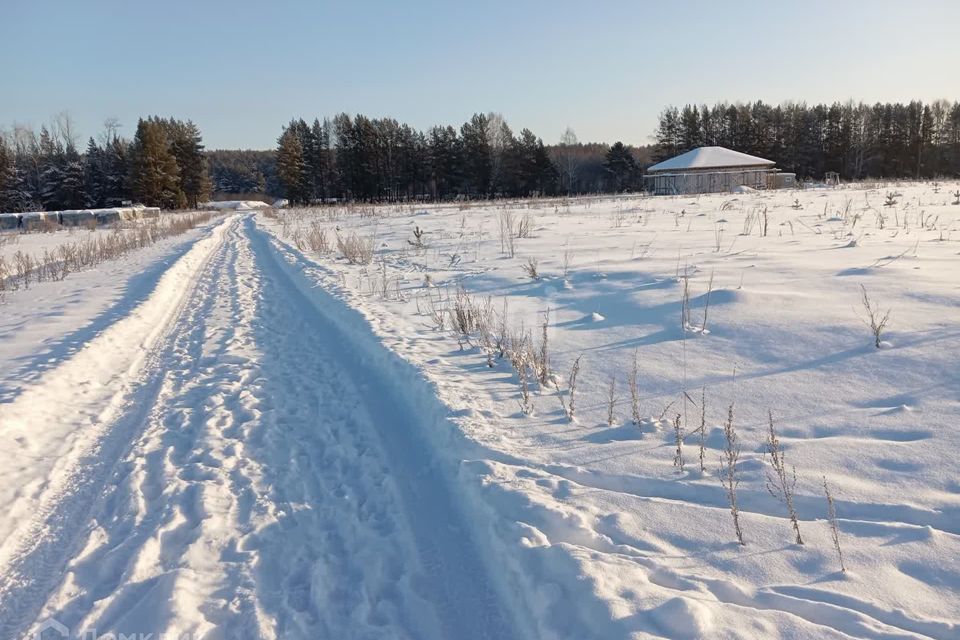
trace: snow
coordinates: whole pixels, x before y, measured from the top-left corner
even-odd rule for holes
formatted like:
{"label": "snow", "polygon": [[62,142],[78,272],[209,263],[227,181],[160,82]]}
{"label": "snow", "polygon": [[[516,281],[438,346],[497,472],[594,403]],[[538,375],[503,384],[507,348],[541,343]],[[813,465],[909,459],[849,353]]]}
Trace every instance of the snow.
{"label": "snow", "polygon": [[[457,479],[473,510],[484,515],[488,553],[503,566],[503,579],[537,624],[535,637],[582,638],[689,637],[956,637],[960,620],[960,491],[955,472],[960,439],[954,425],[960,409],[956,314],[960,301],[960,207],[951,205],[954,185],[899,184],[812,191],[782,191],[686,197],[610,198],[366,209],[359,215],[348,208],[279,214],[287,221],[261,220],[294,253],[299,228],[376,236],[377,254],[371,266],[349,265],[334,254],[308,254],[307,275],[364,314],[386,346],[413,364],[436,389],[466,441],[435,432],[435,447],[462,461]],[[506,299],[510,325],[528,327],[538,343],[542,312],[549,307],[552,372],[564,388],[573,359],[582,353],[576,423],[566,421],[553,388],[534,393],[534,415],[522,415],[517,377],[502,359],[489,370],[482,349],[434,328],[428,297],[439,305],[460,286],[484,299],[499,313]],[[784,507],[767,493],[764,445],[768,408],[772,413],[789,463],[797,466],[796,504],[806,545],[794,545]],[[732,401],[741,448],[739,497],[747,547],[735,544],[726,497],[716,475],[724,418]],[[882,348],[875,349],[860,304],[860,283],[893,318]],[[515,258],[500,251],[500,215],[509,210],[516,219],[530,215],[531,237],[517,239]],[[841,574],[825,519],[824,476],[836,495],[846,572]],[[631,424],[628,384],[634,353],[638,359],[642,426]],[[704,388],[707,397],[706,472],[699,471],[697,403]],[[672,419],[685,415],[685,471],[675,468]],[[687,332],[681,331],[682,282],[689,278],[692,310]],[[618,384],[614,426],[607,426],[606,393],[611,375]],[[408,244],[414,225],[424,229],[427,247],[420,251]],[[530,257],[539,262],[540,280],[530,280],[521,269]],[[895,211],[882,206],[889,188],[904,193]],[[711,274],[714,279],[706,328],[702,319]],[[574,255],[568,275],[562,275],[566,251]],[[764,208],[768,233],[760,236]]]}
{"label": "snow", "polygon": [[722,168],[752,166],[773,166],[776,162],[717,146],[708,146],[694,149],[649,167],[646,173],[651,173],[676,170]]}
{"label": "snow", "polygon": [[[79,634],[96,633],[239,637],[519,638],[511,611],[501,601],[445,476],[450,473],[421,441],[406,375],[386,376],[384,361],[375,368],[355,360],[364,347],[381,360],[386,352],[364,326],[325,308],[246,216],[234,216],[201,237],[169,265],[146,296],[122,304],[125,312],[0,405],[0,501],[6,515],[0,533],[0,637],[19,637],[53,619]],[[29,291],[16,291],[9,302],[15,308]]]}
{"label": "snow", "polygon": [[230,210],[246,210],[264,208],[271,206],[264,202],[255,200],[253,201],[213,201],[201,204],[200,209]]}
{"label": "snow", "polygon": [[[0,636],[21,637],[53,619],[75,631],[265,638],[956,638],[960,632],[960,456],[957,310],[960,304],[960,206],[951,205],[954,184],[899,183],[815,190],[676,197],[614,197],[442,205],[352,206],[261,212],[243,210],[82,274],[8,293],[0,310]],[[433,316],[462,290],[538,339],[547,309],[552,384],[533,388],[533,412],[522,413],[518,378],[505,359],[487,358],[479,342],[436,328]],[[805,544],[795,545],[786,511],[767,491],[764,446],[769,409],[789,464],[797,466],[796,507]],[[738,496],[746,546],[737,545],[717,465],[730,403],[741,448]],[[374,263],[360,266],[310,248],[309,233],[374,238]],[[864,322],[860,284],[892,321],[878,350]],[[840,571],[826,517],[824,477],[836,500],[846,572]],[[582,353],[574,422],[567,420],[556,397]],[[506,212],[530,225],[510,258],[497,231]],[[632,424],[628,381],[636,357],[641,422]],[[679,413],[685,436],[683,470],[676,467],[673,421]],[[698,458],[700,399],[706,397],[705,471]],[[610,378],[615,382],[614,420],[607,424]],[[415,225],[423,229],[424,248],[411,245]],[[882,206],[892,188],[902,194],[895,207]],[[538,263],[539,279],[523,272],[530,258]],[[689,317],[682,323],[684,286],[689,292]]]}

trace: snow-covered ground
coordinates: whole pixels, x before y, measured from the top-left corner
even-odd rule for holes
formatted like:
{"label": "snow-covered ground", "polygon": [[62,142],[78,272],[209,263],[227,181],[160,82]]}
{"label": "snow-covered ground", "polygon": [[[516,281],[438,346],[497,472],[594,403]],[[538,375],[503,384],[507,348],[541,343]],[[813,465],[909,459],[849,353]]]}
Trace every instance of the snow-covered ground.
{"label": "snow-covered ground", "polygon": [[[69,292],[47,283],[11,293],[4,310],[23,317],[0,328],[4,364],[22,368],[4,382],[5,401],[0,406],[0,504],[5,515],[0,528],[0,638],[19,638],[56,621],[77,637],[105,633],[164,637],[403,638],[521,638],[509,607],[503,605],[449,483],[420,435],[418,407],[405,398],[411,387],[356,359],[363,348],[377,358],[387,353],[371,333],[324,304],[298,275],[290,272],[249,215],[235,215],[177,245],[166,246],[163,255],[134,254],[130,259],[54,284],[70,288],[85,280],[104,286]],[[52,327],[30,327],[30,315],[61,314],[64,298],[88,309],[72,318],[74,332],[60,336]]]}
{"label": "snow-covered ground", "polygon": [[[504,586],[536,622],[538,637],[599,638],[632,637],[960,637],[960,329],[960,206],[952,204],[957,183],[854,186],[837,189],[678,197],[579,199],[490,205],[389,207],[290,212],[260,222],[290,248],[304,248],[304,273],[363,313],[387,347],[411,362],[434,386],[459,427],[455,433],[433,432],[434,446],[459,460],[460,488],[483,527],[481,538],[502,572]],[[548,344],[555,383],[541,390],[531,381],[533,415],[524,415],[518,377],[505,359],[488,368],[482,338],[438,329],[436,316],[453,312],[459,287],[491,307],[495,335],[506,307],[508,332],[525,327],[538,349],[544,310],[549,309]],[[796,503],[804,545],[795,545],[786,510],[766,489],[768,410],[772,415],[789,466],[796,465]],[[740,448],[738,495],[745,546],[736,544],[726,493],[718,478],[724,423],[731,404]],[[310,234],[322,230],[335,248],[334,234],[372,242],[375,257],[369,266],[348,265],[336,254],[310,251]],[[881,312],[890,309],[889,329],[875,349],[861,301],[861,284]],[[554,387],[565,389],[573,361],[582,354],[573,424],[565,416]],[[846,572],[841,572],[827,520],[824,478],[835,496]],[[500,241],[504,213],[530,226],[529,237],[514,239],[515,258]],[[641,425],[633,425],[629,381],[636,356]],[[701,398],[707,398],[703,473],[699,468]],[[676,464],[676,415],[683,431],[683,471]],[[681,329],[685,280],[691,300],[687,332]],[[614,383],[614,424],[607,424],[610,380]],[[701,330],[712,278],[706,331]],[[524,270],[536,260],[539,280]],[[422,230],[424,248],[416,247],[415,229]]]}
{"label": "snow-covered ground", "polygon": [[[960,206],[951,204],[957,185],[944,183],[677,197],[582,198],[487,204],[326,208],[313,211],[242,211],[70,277],[9,292],[0,308],[0,610],[0,638],[17,638],[55,620],[75,633],[158,634],[196,638],[955,638],[960,636],[960,363]],[[768,410],[797,479],[794,500],[805,545],[796,545],[786,510],[766,489]],[[542,388],[533,378],[526,412],[517,373],[495,344],[501,333],[539,349],[546,310],[550,379]],[[740,452],[737,494],[745,546],[737,544],[719,464],[730,405]],[[860,285],[890,322],[879,349],[864,322]],[[459,336],[452,328],[458,296],[490,331]],[[845,572],[841,571],[827,519],[824,478],[834,493]],[[336,250],[336,236],[373,256],[370,265],[348,264]],[[581,355],[572,422],[560,407],[571,405],[568,375]],[[634,424],[629,381],[636,361],[638,424]],[[520,238],[501,238],[503,224],[526,229]],[[700,463],[700,420],[705,403],[704,471]],[[683,466],[677,463],[676,423],[681,429]]]}

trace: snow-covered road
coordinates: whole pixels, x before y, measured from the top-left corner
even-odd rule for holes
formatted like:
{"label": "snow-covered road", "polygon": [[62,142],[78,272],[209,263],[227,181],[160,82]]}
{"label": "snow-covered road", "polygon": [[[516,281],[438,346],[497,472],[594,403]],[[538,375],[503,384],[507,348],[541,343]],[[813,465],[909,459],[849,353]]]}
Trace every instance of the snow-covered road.
{"label": "snow-covered road", "polygon": [[380,379],[385,374],[356,354],[350,338],[303,289],[250,216],[233,216],[173,264],[148,298],[0,409],[2,456],[23,462],[6,466],[0,504],[9,516],[0,528],[0,638],[17,638],[53,618],[79,636],[83,632],[229,638],[517,638],[512,612],[492,580],[464,516],[419,430],[417,408]]}

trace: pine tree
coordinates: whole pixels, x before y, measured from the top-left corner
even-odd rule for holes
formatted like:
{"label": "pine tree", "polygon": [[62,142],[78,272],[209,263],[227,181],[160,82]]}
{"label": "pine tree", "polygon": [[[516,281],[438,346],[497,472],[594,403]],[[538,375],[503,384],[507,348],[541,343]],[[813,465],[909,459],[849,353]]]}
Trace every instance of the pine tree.
{"label": "pine tree", "polygon": [[679,126],[680,152],[684,152],[698,147],[703,146],[703,139],[700,114],[697,106],[686,105],[681,112]]}
{"label": "pine tree", "polygon": [[316,118],[311,127],[311,145],[307,159],[307,167],[311,182],[313,197],[323,201],[330,196],[329,172],[328,168],[329,154],[329,133],[326,122],[322,123]]}
{"label": "pine tree", "polygon": [[443,127],[437,126],[430,129],[428,136],[426,156],[429,167],[429,173],[434,197],[443,199],[461,188],[462,174],[462,153],[460,141],[456,130],[451,126]]}
{"label": "pine tree", "polygon": [[477,112],[467,123],[462,125],[461,130],[465,184],[465,191],[470,194],[477,195],[488,195],[492,186],[492,175],[493,167],[492,150],[490,146],[489,121],[486,115]]}
{"label": "pine tree", "polygon": [[176,160],[169,147],[163,124],[159,120],[151,118],[146,120],[139,120],[131,154],[131,172],[130,179],[134,198],[149,206],[158,206],[166,208],[182,208],[186,203],[186,198],[179,186],[179,171]]}
{"label": "pine tree", "polygon": [[308,203],[307,189],[304,183],[305,164],[303,146],[293,127],[286,127],[278,140],[277,159],[277,167],[278,177],[288,199],[293,203],[304,204]]}
{"label": "pine tree", "polygon": [[658,160],[663,160],[674,156],[678,154],[682,144],[681,137],[681,126],[679,112],[675,107],[667,107],[660,115],[658,129],[656,133],[655,158]]}

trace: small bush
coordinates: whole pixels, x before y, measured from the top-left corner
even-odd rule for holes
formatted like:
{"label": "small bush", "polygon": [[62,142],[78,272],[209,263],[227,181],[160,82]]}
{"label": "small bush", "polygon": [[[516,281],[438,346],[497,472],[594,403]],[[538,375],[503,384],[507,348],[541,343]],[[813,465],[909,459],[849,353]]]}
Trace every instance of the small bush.
{"label": "small bush", "polygon": [[367,265],[371,263],[373,259],[375,238],[373,236],[367,237],[362,237],[352,231],[346,238],[337,233],[337,246],[341,256],[347,260],[350,264],[361,265]]}
{"label": "small bush", "polygon": [[521,267],[528,277],[534,280],[540,280],[540,275],[538,269],[538,261],[536,258],[530,257]]}
{"label": "small bush", "polygon": [[874,346],[879,349],[881,347],[883,334],[889,321],[890,313],[889,309],[883,312],[881,312],[874,302],[870,299],[866,289],[861,283],[861,301],[866,313],[865,323],[870,329],[874,339]]}

